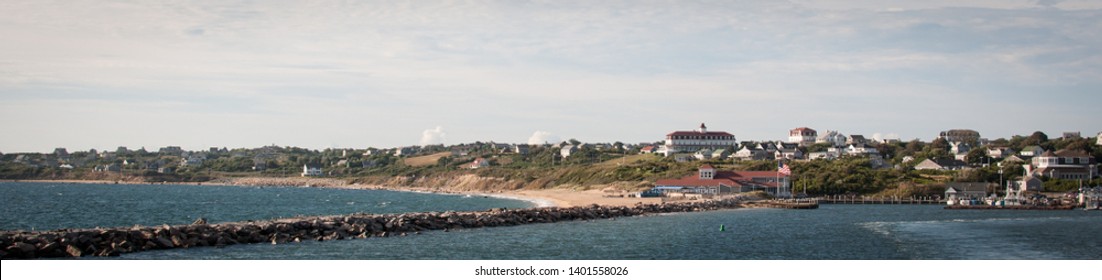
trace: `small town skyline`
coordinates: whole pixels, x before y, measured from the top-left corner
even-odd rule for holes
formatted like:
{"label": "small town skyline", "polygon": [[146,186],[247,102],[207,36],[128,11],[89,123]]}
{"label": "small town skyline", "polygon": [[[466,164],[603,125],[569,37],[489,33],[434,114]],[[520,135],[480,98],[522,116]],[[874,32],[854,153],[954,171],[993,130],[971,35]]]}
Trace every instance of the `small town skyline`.
{"label": "small town skyline", "polygon": [[[120,148],[125,148],[132,151],[143,149],[150,152],[156,152],[163,149],[178,149],[182,151],[206,151],[212,149],[235,149],[239,148],[250,149],[270,146],[283,147],[293,147],[314,150],[339,149],[352,150],[375,149],[392,149],[405,147],[428,146],[438,145],[447,146],[475,143],[521,144],[536,145],[553,145],[574,140],[584,143],[592,144],[596,143],[609,144],[618,142],[631,145],[650,143],[661,143],[667,140],[667,134],[678,132],[700,131],[699,125],[708,125],[701,122],[697,127],[672,130],[658,134],[652,140],[636,141],[613,140],[607,141],[591,141],[570,137],[560,137],[541,131],[536,131],[527,140],[514,142],[489,140],[477,140],[461,142],[424,142],[427,137],[438,141],[440,136],[433,133],[442,133],[441,127],[425,130],[422,134],[421,142],[411,142],[406,144],[391,146],[365,145],[355,146],[327,147],[312,147],[289,145],[285,145],[275,142],[253,146],[230,146],[222,145],[192,146],[170,144],[157,146],[147,145],[131,146],[123,145],[83,148],[79,146],[59,146],[41,150],[25,151],[12,150],[8,151],[0,149],[0,153],[16,154],[21,153],[52,153],[59,149],[65,149],[70,152],[94,150],[101,151],[113,151]],[[782,135],[769,139],[744,139],[739,137],[737,132],[727,131],[709,125],[708,131],[731,133],[735,138],[734,143],[749,142],[770,142],[798,144],[802,141],[793,140],[793,131],[799,129],[811,129],[819,134],[820,138],[827,133],[837,133],[845,138],[855,135],[869,140],[873,143],[889,141],[909,142],[915,140],[928,143],[938,138],[945,138],[938,135],[950,130],[976,130],[965,128],[947,129],[937,133],[927,139],[919,138],[908,139],[895,137],[895,135],[849,133],[830,129],[818,129],[805,126],[790,128]],[[1095,134],[1090,134],[1077,131],[1066,131],[1058,133],[1052,133],[1038,130],[1032,132],[1022,133],[1004,137],[989,137],[980,132],[980,139],[986,140],[1007,139],[1016,136],[1027,137],[1036,132],[1043,132],[1051,139],[1063,138],[1066,133],[1071,133],[1083,138],[1097,138],[1102,135],[1102,131]],[[818,139],[819,144],[824,140]]]}

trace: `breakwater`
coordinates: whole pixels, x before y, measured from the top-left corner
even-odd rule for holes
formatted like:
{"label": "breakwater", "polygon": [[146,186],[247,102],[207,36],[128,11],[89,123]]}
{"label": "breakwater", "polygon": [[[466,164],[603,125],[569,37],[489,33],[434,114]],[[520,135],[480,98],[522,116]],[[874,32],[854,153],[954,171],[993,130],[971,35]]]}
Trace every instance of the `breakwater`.
{"label": "breakwater", "polygon": [[640,204],[630,207],[623,206],[615,207],[593,205],[588,207],[507,209],[499,208],[474,212],[430,212],[395,214],[373,214],[361,213],[346,215],[302,217],[275,220],[235,222],[210,224],[201,219],[189,225],[136,226],[129,228],[91,229],[69,229],[46,231],[0,231],[0,259],[52,258],[92,256],[111,256],[138,251],[258,243],[270,243],[274,244],[314,240],[321,241],[416,234],[422,231],[523,225],[524,224],[603,219],[665,213],[706,211],[741,207],[742,201],[738,199],[722,200],[652,204]]}

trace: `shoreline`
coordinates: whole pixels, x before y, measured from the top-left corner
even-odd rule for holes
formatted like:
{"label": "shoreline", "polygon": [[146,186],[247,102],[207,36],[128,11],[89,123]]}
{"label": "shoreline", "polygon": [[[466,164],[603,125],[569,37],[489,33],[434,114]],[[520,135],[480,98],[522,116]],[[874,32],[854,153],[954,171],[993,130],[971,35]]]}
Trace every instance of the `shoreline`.
{"label": "shoreline", "polygon": [[278,178],[252,177],[245,178],[226,178],[204,182],[138,182],[99,180],[0,180],[2,182],[54,183],[69,184],[91,184],[170,185],[219,186],[241,187],[246,186],[279,186],[286,187],[343,189],[358,190],[380,190],[448,195],[462,195],[481,196],[525,201],[533,204],[532,208],[567,207],[596,205],[605,206],[630,206],[638,204],[659,204],[664,202],[659,198],[642,198],[612,197],[606,196],[601,190],[587,190],[581,191],[568,189],[471,191],[463,190],[452,190],[445,188],[428,189],[379,185],[349,184],[345,180],[330,178],[309,178],[287,177]]}

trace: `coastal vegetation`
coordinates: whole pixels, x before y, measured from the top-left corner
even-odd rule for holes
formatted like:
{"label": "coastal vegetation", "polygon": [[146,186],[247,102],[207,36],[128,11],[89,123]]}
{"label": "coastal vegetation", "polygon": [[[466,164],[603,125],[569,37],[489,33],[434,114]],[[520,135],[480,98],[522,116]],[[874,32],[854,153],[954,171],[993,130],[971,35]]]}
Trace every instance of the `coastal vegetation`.
{"label": "coastal vegetation", "polygon": [[[120,148],[113,152],[77,151],[70,154],[61,149],[52,154],[5,154],[0,157],[0,180],[106,180],[136,182],[204,182],[221,178],[260,177],[299,177],[305,166],[320,167],[324,177],[356,183],[435,188],[455,188],[473,190],[499,190],[565,188],[581,189],[602,188],[636,191],[647,189],[658,179],[679,177],[691,174],[702,164],[710,164],[719,169],[740,170],[776,170],[777,162],[773,160],[684,160],[639,152],[643,145],[627,145],[623,143],[581,145],[581,141],[572,139],[558,145],[532,145],[518,153],[513,145],[479,142],[449,146],[437,145],[410,148],[380,149],[335,149],[315,150],[293,147],[268,146],[254,149],[211,149],[207,151],[179,151],[171,148],[155,152]],[[834,195],[931,196],[941,195],[947,182],[995,182],[1020,178],[1024,172],[1022,163],[1001,163],[1002,159],[988,157],[986,147],[1002,147],[1017,151],[1035,145],[1046,150],[1072,149],[1084,151],[1097,159],[1102,158],[1102,150],[1095,146],[1095,138],[1066,138],[1050,139],[1043,133],[1037,132],[1030,135],[993,140],[983,145],[976,144],[964,159],[969,167],[962,170],[914,170],[916,165],[926,159],[954,158],[948,142],[940,138],[930,142],[913,141],[876,143],[871,145],[879,151],[880,157],[846,156],[830,160],[795,160],[786,162],[793,170],[792,184],[796,191],[813,196]],[[1045,191],[1061,192],[1075,190],[1080,184],[1095,185],[1102,183],[1099,179],[1084,182],[1042,177]],[[818,144],[799,148],[805,153],[827,150],[829,146]],[[567,145],[577,145],[577,149],[565,157],[560,150]],[[487,161],[485,166],[471,166],[476,159]],[[744,141],[743,146],[758,144]]]}

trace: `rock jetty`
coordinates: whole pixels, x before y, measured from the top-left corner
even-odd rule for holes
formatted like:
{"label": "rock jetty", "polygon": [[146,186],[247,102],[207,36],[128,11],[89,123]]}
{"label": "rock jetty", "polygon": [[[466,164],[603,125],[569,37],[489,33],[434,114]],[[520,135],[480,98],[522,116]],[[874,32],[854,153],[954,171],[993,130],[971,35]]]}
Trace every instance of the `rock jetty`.
{"label": "rock jetty", "polygon": [[663,213],[707,211],[740,207],[741,201],[737,199],[655,204],[638,204],[632,207],[620,206],[616,207],[592,205],[587,207],[508,209],[497,208],[478,212],[430,212],[395,214],[374,214],[360,213],[347,215],[302,217],[276,220],[235,222],[208,224],[204,218],[188,225],[138,226],[130,228],[91,229],[67,229],[47,231],[0,231],[0,259],[58,258],[92,256],[114,256],[138,251],[258,243],[270,243],[274,244],[312,240],[319,241],[397,236],[416,234],[424,231],[507,226],[568,221],[604,219]]}

